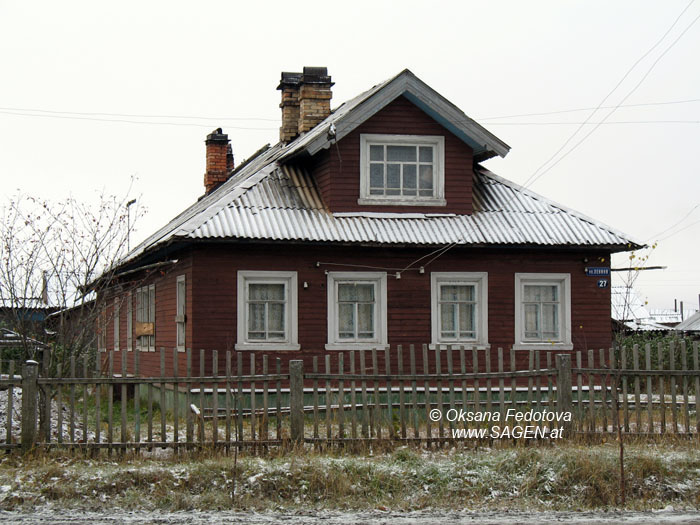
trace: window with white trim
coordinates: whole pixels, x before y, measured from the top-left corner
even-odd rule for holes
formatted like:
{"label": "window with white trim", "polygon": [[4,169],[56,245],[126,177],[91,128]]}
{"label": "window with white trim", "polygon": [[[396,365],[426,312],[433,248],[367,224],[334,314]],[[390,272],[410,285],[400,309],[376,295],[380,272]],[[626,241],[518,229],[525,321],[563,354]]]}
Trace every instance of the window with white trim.
{"label": "window with white trim", "polygon": [[106,352],[107,340],[106,334],[107,328],[107,314],[105,306],[101,306],[98,312],[97,321],[97,343],[98,351],[102,352]]}
{"label": "window with white trim", "polygon": [[329,272],[327,278],[328,302],[328,343],[325,349],[336,350],[385,348],[387,344],[387,277],[385,272]]}
{"label": "window with white trim", "polygon": [[128,352],[133,350],[133,313],[132,292],[128,292],[127,297],[127,303],[126,326],[127,348]]}
{"label": "window with white trim", "polygon": [[136,290],[136,307],[137,335],[136,339],[137,343],[137,348],[143,351],[155,351],[155,284],[141,287]]}
{"label": "window with white trim", "polygon": [[558,348],[564,350],[573,349],[571,338],[571,284],[570,274],[559,274],[515,273],[515,293],[516,313],[515,320],[516,340],[515,349],[539,349]]}
{"label": "window with white trim", "polygon": [[446,204],[444,197],[444,136],[394,135],[362,134],[360,155],[361,171],[359,204],[373,204],[441,206]]}
{"label": "window with white trim", "polygon": [[297,313],[297,272],[256,271],[239,271],[237,292],[238,300],[237,343],[235,347],[238,350],[297,350],[301,347],[298,343]]}
{"label": "window with white trim", "polygon": [[488,281],[486,272],[432,272],[431,277],[431,294],[432,344],[466,344],[485,347],[488,343]]}
{"label": "window with white trim", "polygon": [[115,351],[119,351],[120,347],[120,304],[118,298],[114,298],[113,313],[113,347]]}
{"label": "window with white trim", "polygon": [[185,351],[186,319],[186,275],[179,275],[176,279],[176,315],[175,319],[176,325],[176,344],[179,351]]}

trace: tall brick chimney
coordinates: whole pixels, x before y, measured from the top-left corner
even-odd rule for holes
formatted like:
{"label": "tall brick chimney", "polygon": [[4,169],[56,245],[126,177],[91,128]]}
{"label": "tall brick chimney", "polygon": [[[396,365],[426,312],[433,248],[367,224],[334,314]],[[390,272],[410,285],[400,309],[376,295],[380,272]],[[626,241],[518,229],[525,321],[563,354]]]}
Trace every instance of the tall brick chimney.
{"label": "tall brick chimney", "polygon": [[298,132],[302,133],[307,131],[315,126],[330,114],[330,103],[332,96],[331,88],[333,84],[329,75],[326,67],[304,67],[303,71],[302,82],[299,93],[299,113]]}
{"label": "tall brick chimney", "polygon": [[330,103],[332,96],[331,86],[333,85],[325,67],[304,67],[303,73],[283,72],[277,89],[282,91],[282,99],[280,105],[282,109],[282,125],[280,129],[280,141],[287,143],[315,126],[330,114]]}
{"label": "tall brick chimney", "polygon": [[234,167],[233,153],[229,142],[228,135],[223,133],[220,127],[208,135],[205,141],[206,147],[206,171],[204,177],[204,183],[206,194],[208,194],[228,179]]}

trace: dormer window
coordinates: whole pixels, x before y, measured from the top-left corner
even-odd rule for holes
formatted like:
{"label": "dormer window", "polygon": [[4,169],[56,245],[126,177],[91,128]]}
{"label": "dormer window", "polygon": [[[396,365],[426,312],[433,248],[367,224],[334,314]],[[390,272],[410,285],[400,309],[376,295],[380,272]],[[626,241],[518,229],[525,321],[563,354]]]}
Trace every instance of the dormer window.
{"label": "dormer window", "polygon": [[361,167],[361,183],[359,204],[376,205],[402,205],[443,206],[447,203],[444,198],[444,136],[392,135],[362,134],[360,155]]}

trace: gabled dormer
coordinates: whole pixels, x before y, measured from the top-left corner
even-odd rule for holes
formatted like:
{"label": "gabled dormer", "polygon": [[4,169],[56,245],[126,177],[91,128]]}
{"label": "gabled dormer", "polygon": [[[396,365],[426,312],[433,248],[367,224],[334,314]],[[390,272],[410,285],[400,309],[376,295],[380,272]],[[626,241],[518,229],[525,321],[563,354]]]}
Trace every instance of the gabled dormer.
{"label": "gabled dormer", "polygon": [[407,69],[330,112],[331,81],[325,68],[305,68],[303,73],[283,73],[279,88],[282,92],[282,115],[281,140],[288,143],[283,159],[305,164],[312,173],[328,210],[335,213],[400,213],[469,214],[473,212],[472,189],[475,163],[497,155],[506,156],[509,147],[420,80]]}

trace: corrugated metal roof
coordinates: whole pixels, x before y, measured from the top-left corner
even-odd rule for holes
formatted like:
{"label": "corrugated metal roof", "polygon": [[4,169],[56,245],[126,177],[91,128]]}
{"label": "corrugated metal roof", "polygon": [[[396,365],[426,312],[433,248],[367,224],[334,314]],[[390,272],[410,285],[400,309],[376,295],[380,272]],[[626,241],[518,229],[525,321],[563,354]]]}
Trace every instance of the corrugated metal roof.
{"label": "corrugated metal roof", "polygon": [[327,119],[289,144],[278,144],[263,151],[236,170],[231,178],[210,194],[203,197],[136,247],[122,262],[126,263],[155,248],[178,239],[254,239],[276,241],[433,245],[451,244],[488,245],[599,246],[621,249],[636,243],[620,232],[479,168],[475,176],[473,194],[475,211],[472,215],[426,214],[361,214],[334,214],[326,209],[311,175],[293,164],[292,156],[301,151],[316,152],[328,139],[328,126],[334,122],[337,130],[336,141],[397,96],[407,96],[430,115],[466,141],[477,141],[485,156],[496,154],[505,155],[509,147],[465,115],[406,69],[398,75],[376,86],[341,106]]}
{"label": "corrugated metal roof", "polygon": [[397,213],[332,213],[326,210],[310,174],[301,168],[290,166],[267,166],[262,176],[251,177],[242,192],[230,192],[229,197],[208,207],[177,231],[179,236],[199,239],[214,238],[231,238],[285,241],[436,245],[456,243],[477,245],[622,246],[631,242],[625,236],[599,223],[566,209],[483,170],[475,177],[474,196],[476,210],[472,215]]}
{"label": "corrugated metal roof", "polygon": [[674,329],[680,331],[689,331],[700,332],[700,312],[696,312],[696,313],[686,319],[681,323],[677,325]]}

